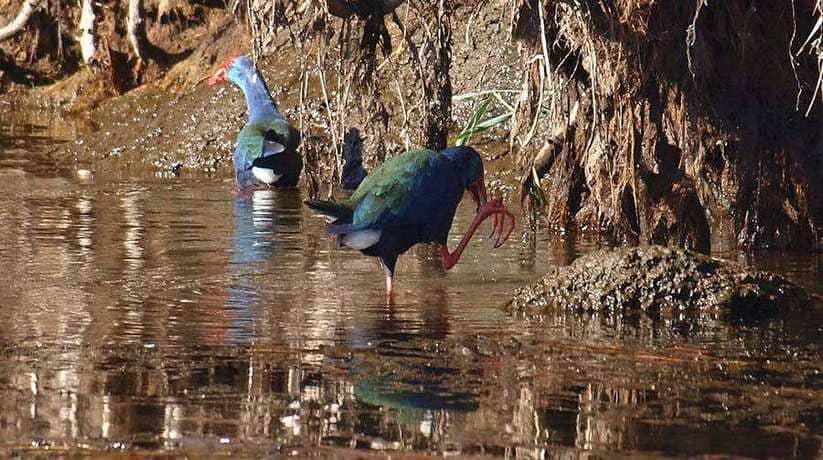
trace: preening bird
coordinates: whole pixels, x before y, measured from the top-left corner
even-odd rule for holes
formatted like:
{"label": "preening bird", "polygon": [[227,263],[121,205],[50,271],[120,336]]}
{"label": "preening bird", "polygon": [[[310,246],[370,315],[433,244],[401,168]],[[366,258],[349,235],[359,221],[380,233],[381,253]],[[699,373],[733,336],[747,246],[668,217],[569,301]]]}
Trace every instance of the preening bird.
{"label": "preening bird", "polygon": [[227,81],[234,83],[243,91],[247,103],[248,120],[237,136],[233,159],[237,188],[243,188],[260,183],[271,186],[296,186],[303,166],[302,159],[297,151],[299,143],[299,132],[290,125],[278,110],[263,77],[247,56],[229,57],[217,72],[209,78],[209,84],[213,85]]}
{"label": "preening bird", "polygon": [[[342,202],[311,200],[305,202],[308,207],[332,220],[327,229],[328,234],[337,236],[339,245],[360,250],[364,254],[377,257],[386,274],[387,296],[393,292],[393,277],[398,256],[417,243],[433,242],[439,245],[443,268],[447,270],[456,264],[469,241],[481,223],[490,216],[494,216],[493,234],[497,233],[495,247],[502,245],[513,231],[516,219],[503,205],[501,199],[487,201],[483,163],[479,154],[471,147],[452,147],[439,152],[429,150],[413,150],[388,160],[375,169],[361,184],[349,198]],[[455,250],[451,253],[446,246],[456,209],[467,189],[477,204],[476,216]]]}

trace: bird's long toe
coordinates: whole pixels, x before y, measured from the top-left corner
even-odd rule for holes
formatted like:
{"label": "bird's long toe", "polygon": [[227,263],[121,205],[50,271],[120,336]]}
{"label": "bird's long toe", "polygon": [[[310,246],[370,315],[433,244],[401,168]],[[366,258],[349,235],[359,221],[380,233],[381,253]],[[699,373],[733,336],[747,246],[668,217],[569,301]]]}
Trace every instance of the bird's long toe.
{"label": "bird's long toe", "polygon": [[497,232],[500,225],[500,218],[499,214],[496,213],[492,215],[493,217],[493,223],[491,231],[488,236],[490,239],[494,237],[495,233]]}
{"label": "bird's long toe", "polygon": [[498,198],[488,202],[485,211],[493,217],[493,227],[490,237],[495,237],[494,248],[499,248],[507,241],[514,229],[516,220],[513,214],[503,205],[502,198]]}
{"label": "bird's long toe", "polygon": [[[515,218],[513,214],[508,211],[504,211],[500,219],[500,225],[498,231],[498,236],[494,247],[498,248],[504,244],[508,239],[513,231],[515,226]],[[505,229],[507,223],[509,224],[507,229]]]}

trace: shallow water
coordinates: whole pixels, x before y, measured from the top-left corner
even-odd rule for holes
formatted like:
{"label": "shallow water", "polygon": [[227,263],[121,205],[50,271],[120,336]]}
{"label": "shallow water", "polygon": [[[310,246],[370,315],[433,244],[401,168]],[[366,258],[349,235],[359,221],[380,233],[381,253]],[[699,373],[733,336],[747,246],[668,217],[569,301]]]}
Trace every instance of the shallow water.
{"label": "shallow water", "polygon": [[[421,246],[400,259],[396,281],[399,291],[393,304],[386,304],[382,272],[373,259],[338,249],[322,232],[324,222],[302,209],[302,191],[260,191],[237,197],[230,182],[213,178],[100,178],[53,165],[45,152],[55,134],[31,126],[0,131],[0,343],[0,451],[5,455],[57,452],[93,454],[102,452],[208,454],[221,453],[252,457],[289,454],[351,458],[375,452],[537,457],[685,456],[700,455],[813,458],[823,456],[823,316],[819,308],[751,323],[708,317],[657,317],[646,314],[562,314],[550,317],[516,318],[498,308],[518,287],[596,247],[543,237],[532,247],[517,235],[501,249],[491,252],[486,241],[474,242],[456,268],[444,274],[434,251]],[[754,257],[723,253],[724,257],[783,273],[819,294],[823,285],[823,261],[820,255],[765,254]],[[468,224],[472,210],[468,204],[460,209],[453,237]]]}

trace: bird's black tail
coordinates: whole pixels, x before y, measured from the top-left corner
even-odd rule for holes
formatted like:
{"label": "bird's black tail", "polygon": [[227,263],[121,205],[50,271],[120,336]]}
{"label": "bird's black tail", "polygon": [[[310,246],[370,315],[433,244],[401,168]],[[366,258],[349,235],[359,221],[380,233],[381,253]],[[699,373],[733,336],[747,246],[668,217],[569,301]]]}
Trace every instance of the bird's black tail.
{"label": "bird's black tail", "polygon": [[331,218],[335,220],[343,218],[352,213],[351,210],[342,204],[333,201],[319,200],[307,200],[303,202],[309,209],[322,215]]}

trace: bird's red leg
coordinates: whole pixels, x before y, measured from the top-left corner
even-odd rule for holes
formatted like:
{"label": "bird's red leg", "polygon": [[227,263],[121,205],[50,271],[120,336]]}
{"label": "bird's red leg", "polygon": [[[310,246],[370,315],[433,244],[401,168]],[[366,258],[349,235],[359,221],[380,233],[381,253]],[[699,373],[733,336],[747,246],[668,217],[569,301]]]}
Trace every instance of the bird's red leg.
{"label": "bird's red leg", "polygon": [[[499,234],[495,244],[495,248],[503,244],[508,238],[513,230],[515,223],[514,215],[509,212],[502,204],[502,199],[498,198],[484,203],[481,207],[464,235],[456,248],[453,252],[449,252],[446,245],[441,245],[440,249],[443,267],[446,271],[452,268],[459,260],[464,250],[476,231],[485,219],[491,216],[500,214],[500,220],[495,222],[495,227],[493,233],[497,231]],[[504,236],[502,232],[506,219],[510,219],[511,225],[508,231]]]}

